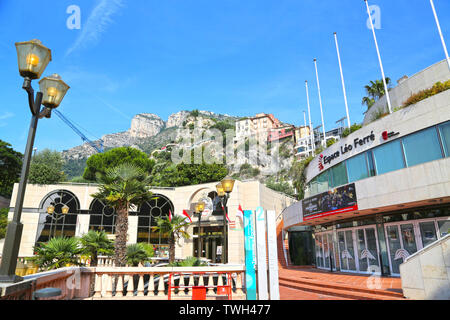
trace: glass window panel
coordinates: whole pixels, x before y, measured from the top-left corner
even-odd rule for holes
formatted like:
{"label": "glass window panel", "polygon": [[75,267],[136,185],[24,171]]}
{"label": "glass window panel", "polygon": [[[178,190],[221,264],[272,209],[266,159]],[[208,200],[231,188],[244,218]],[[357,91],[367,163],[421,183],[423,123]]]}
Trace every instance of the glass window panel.
{"label": "glass window panel", "polygon": [[367,228],[369,229],[365,229],[367,245],[370,254],[368,256],[369,263],[370,265],[370,269],[369,267],[370,272],[378,272],[380,271],[379,264],[379,257],[377,247],[377,242],[374,228]]}
{"label": "glass window panel", "polygon": [[437,240],[435,225],[434,221],[430,221],[432,222],[425,222],[419,223],[420,230],[422,242],[423,247],[425,247]]}
{"label": "glass window panel", "polygon": [[445,157],[449,157],[450,155],[450,121],[439,126],[439,129],[442,142],[444,150]]}
{"label": "glass window panel", "polygon": [[357,239],[359,266],[359,270],[365,273],[368,269],[368,265],[367,258],[368,253],[366,249],[364,231],[363,229],[359,229],[358,231],[357,229]]}
{"label": "glass window panel", "polygon": [[397,251],[401,249],[401,244],[400,239],[398,233],[398,226],[388,226],[387,229],[388,244],[389,246],[390,258],[392,266],[392,273],[399,274],[399,266],[403,261],[404,260],[400,257],[396,256]]}
{"label": "glass window panel", "polygon": [[445,220],[447,221],[437,221],[440,235],[441,238],[450,233],[450,220]]}
{"label": "glass window panel", "polygon": [[[403,243],[403,248],[408,252],[409,256],[417,251],[417,247],[416,245],[414,229],[412,224],[404,224],[399,227],[401,227],[401,231]],[[407,257],[402,257],[405,258]]]}
{"label": "glass window panel", "polygon": [[400,140],[396,140],[378,147],[373,150],[374,159],[377,172],[378,175],[400,169],[405,168],[402,149],[400,144]]}
{"label": "glass window panel", "polygon": [[376,174],[375,165],[373,157],[373,155],[372,151],[367,151],[369,152],[366,152],[368,168],[369,170],[369,175],[371,176],[375,176]]}
{"label": "glass window panel", "polygon": [[351,270],[356,271],[355,252],[354,253],[353,238],[353,232],[350,230],[349,230],[345,232],[346,239],[346,243],[348,254],[348,260],[349,270]]}
{"label": "glass window panel", "polygon": [[325,233],[322,237],[323,247],[324,266],[325,268],[329,268],[330,267],[329,260],[329,245],[328,241],[327,236]]}
{"label": "glass window panel", "polygon": [[364,153],[359,155],[352,158],[348,159],[346,164],[347,168],[348,176],[348,182],[352,182],[360,180],[368,177],[368,171],[367,167],[366,154]]}
{"label": "glass window panel", "polygon": [[403,138],[403,145],[407,166],[412,166],[442,158],[442,154],[441,150],[440,145],[435,127],[434,127],[415,133]]}
{"label": "glass window panel", "polygon": [[332,182],[332,187],[336,187],[342,185],[344,185],[348,183],[347,174],[345,164],[345,162],[342,162],[337,165],[331,168]]}
{"label": "glass window panel", "polygon": [[328,191],[330,189],[329,182],[329,170],[328,170],[324,172],[317,177],[317,193],[320,193]]}
{"label": "glass window panel", "polygon": [[341,268],[344,270],[348,270],[348,255],[345,243],[345,234],[342,230],[341,232],[338,232],[338,236],[339,250],[340,254]]}

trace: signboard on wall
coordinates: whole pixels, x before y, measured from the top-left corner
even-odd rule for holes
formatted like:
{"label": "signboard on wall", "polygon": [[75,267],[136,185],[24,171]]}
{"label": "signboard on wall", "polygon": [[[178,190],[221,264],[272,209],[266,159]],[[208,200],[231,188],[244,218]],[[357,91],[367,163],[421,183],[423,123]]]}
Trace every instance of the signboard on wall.
{"label": "signboard on wall", "polygon": [[303,214],[303,218],[305,221],[317,218],[358,210],[356,192],[354,183],[339,187],[303,200],[302,202]]}
{"label": "signboard on wall", "polygon": [[269,284],[270,300],[280,300],[279,289],[278,261],[277,245],[276,230],[276,212],[272,210],[267,210],[266,218],[267,230],[268,261],[269,277]]}
{"label": "signboard on wall", "polygon": [[265,213],[263,207],[257,207],[255,211],[256,217],[256,239],[257,261],[258,271],[257,275],[258,285],[258,300],[268,300],[269,296],[268,295],[267,272],[267,267],[266,263],[267,259],[266,250],[266,234]]}
{"label": "signboard on wall", "polygon": [[250,210],[244,210],[244,232],[245,238],[244,242],[245,248],[245,279],[247,295],[247,300],[256,300],[256,273],[255,269],[256,263],[255,240],[255,213]]}

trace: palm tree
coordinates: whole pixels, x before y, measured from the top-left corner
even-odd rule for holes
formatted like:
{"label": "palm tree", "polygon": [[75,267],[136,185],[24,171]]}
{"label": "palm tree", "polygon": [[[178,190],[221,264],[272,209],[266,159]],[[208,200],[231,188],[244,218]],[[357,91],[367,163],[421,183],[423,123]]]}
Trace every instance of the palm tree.
{"label": "palm tree", "polygon": [[128,264],[133,266],[135,267],[139,265],[139,263],[143,263],[149,261],[151,256],[154,254],[147,249],[151,248],[146,244],[142,243],[134,243],[136,244],[132,244],[127,247],[127,252],[126,256]]}
{"label": "palm tree", "polygon": [[185,220],[187,218],[180,216],[173,216],[171,220],[167,217],[158,217],[156,220],[156,226],[152,227],[153,231],[158,231],[169,236],[169,263],[173,263],[175,259],[175,243],[182,237],[188,239],[191,237],[185,229],[190,223]]}
{"label": "palm tree", "polygon": [[[373,106],[373,104],[383,96],[385,95],[385,91],[384,84],[382,80],[378,80],[374,81],[370,81],[370,85],[366,85],[365,88],[367,96],[362,98],[362,104],[367,106],[368,109]],[[388,86],[390,85],[391,80],[388,76],[385,79]],[[389,91],[389,86],[388,89]]]}
{"label": "palm tree", "polygon": [[91,261],[89,266],[95,267],[98,263],[98,255],[101,254],[109,256],[114,253],[114,245],[112,241],[108,239],[107,234],[103,231],[97,231],[91,230],[80,238],[80,242],[82,247],[83,253],[88,255]]}
{"label": "palm tree", "polygon": [[151,179],[146,172],[141,168],[129,163],[124,163],[115,167],[107,169],[105,175],[98,175],[97,179],[101,184],[98,192],[92,195],[93,197],[107,202],[110,206],[115,208],[117,213],[115,232],[115,241],[114,246],[115,252],[114,256],[115,264],[118,268],[126,265],[126,261],[128,222],[128,217],[129,209],[133,206],[137,206],[143,202],[151,199],[151,192],[147,189]]}
{"label": "palm tree", "polygon": [[55,237],[50,239],[47,243],[43,243],[34,247],[36,254],[31,260],[43,270],[51,270],[61,268],[70,265],[75,265],[79,266],[84,264],[79,262],[79,255],[82,251],[80,244],[78,239],[73,237]]}

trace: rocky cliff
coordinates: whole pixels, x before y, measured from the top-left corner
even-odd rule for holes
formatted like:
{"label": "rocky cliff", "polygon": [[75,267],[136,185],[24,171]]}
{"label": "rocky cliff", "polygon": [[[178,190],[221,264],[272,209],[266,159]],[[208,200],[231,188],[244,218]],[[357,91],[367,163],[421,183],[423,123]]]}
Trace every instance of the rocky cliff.
{"label": "rocky cliff", "polygon": [[[109,134],[102,136],[103,144],[104,148],[106,149],[124,146],[131,146],[150,153],[152,148],[159,148],[163,144],[178,139],[175,130],[168,130],[166,129],[184,128],[193,125],[197,127],[208,128],[215,124],[218,121],[230,120],[232,121],[237,118],[227,115],[222,115],[207,111],[180,111],[170,115],[167,121],[162,120],[158,115],[150,113],[144,113],[135,115],[132,120],[130,127],[127,131]],[[81,145],[62,152],[63,158],[75,160],[80,159],[85,159],[97,152],[88,142]],[[99,140],[93,142],[99,145]]]}

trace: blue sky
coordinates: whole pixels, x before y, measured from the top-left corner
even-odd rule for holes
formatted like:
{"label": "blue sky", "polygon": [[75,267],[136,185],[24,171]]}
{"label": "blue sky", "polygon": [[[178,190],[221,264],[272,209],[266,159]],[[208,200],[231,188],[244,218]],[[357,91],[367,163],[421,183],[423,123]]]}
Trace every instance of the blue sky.
{"label": "blue sky", "polygon": [[[364,85],[381,76],[371,31],[366,26],[367,16],[364,1],[267,0],[164,0],[68,0],[0,0],[0,92],[0,138],[12,144],[17,151],[24,151],[31,116],[27,104],[26,93],[21,89],[22,79],[18,73],[15,42],[37,38],[52,50],[53,59],[43,74],[59,73],[71,87],[59,110],[89,133],[90,138],[127,130],[134,115],[140,113],[155,113],[165,120],[173,113],[185,109],[199,109],[242,116],[263,112],[272,113],[282,121],[298,125],[303,125],[303,112],[306,108],[305,79],[309,82],[313,126],[320,125],[320,113],[313,59],[317,57],[326,130],[336,126],[335,121],[346,116],[333,33],[337,31],[352,122],[360,122],[363,118],[361,100],[364,95]],[[381,7],[381,29],[376,31],[386,75],[394,81],[405,75],[411,75],[445,58],[430,5],[429,0],[370,0],[369,4]],[[40,150],[44,148],[62,150],[81,144],[81,139],[57,116],[39,121],[35,145]],[[434,0],[446,42],[450,45],[450,1]],[[72,4],[81,8],[81,30],[69,30],[65,24],[69,16],[65,11]],[[36,92],[39,85],[33,81]]]}

